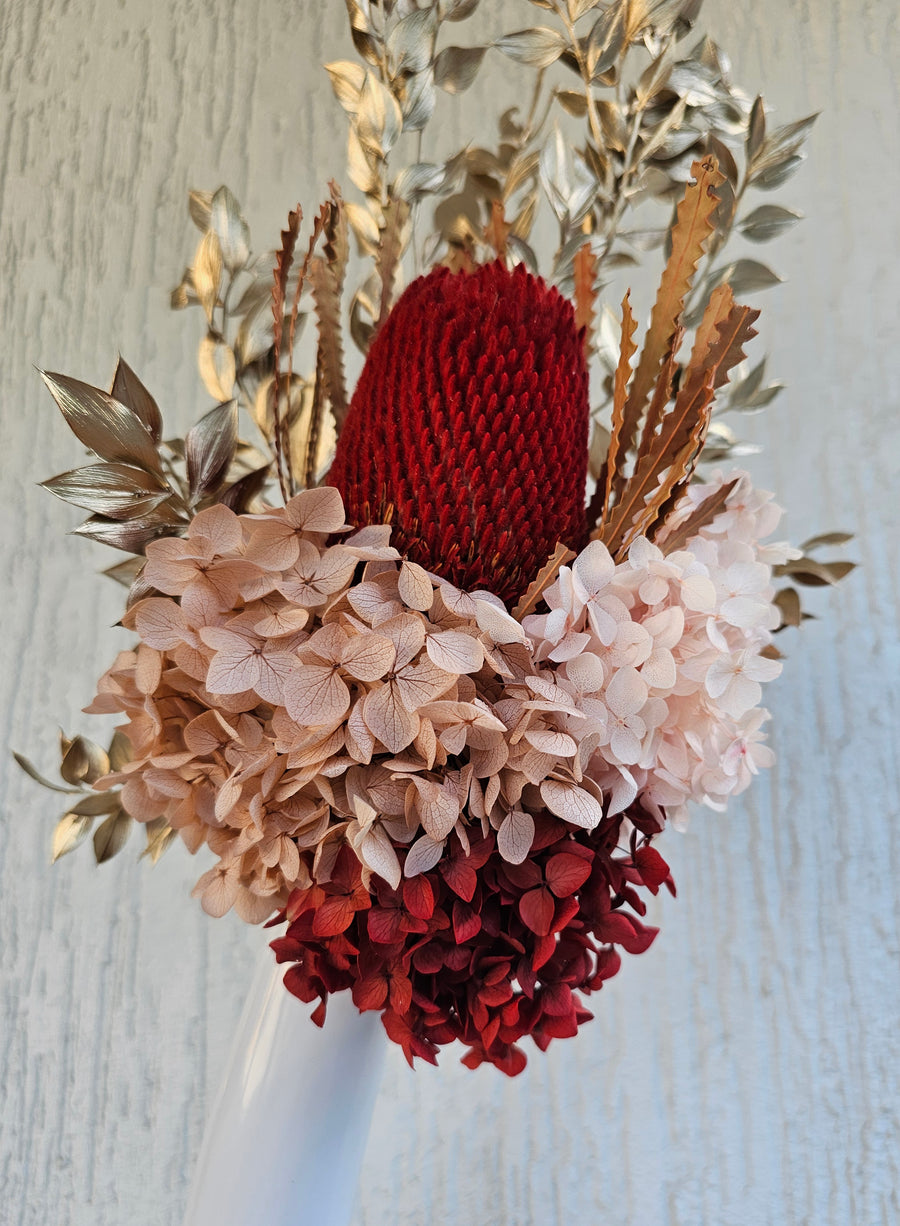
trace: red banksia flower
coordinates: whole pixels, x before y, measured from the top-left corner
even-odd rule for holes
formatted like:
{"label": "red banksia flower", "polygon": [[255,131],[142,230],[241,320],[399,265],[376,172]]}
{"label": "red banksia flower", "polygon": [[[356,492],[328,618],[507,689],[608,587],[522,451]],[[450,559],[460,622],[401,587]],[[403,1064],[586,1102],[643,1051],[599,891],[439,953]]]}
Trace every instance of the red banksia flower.
{"label": "red banksia flower", "polygon": [[588,441],[588,381],[582,341],[570,302],[520,266],[511,272],[498,262],[467,273],[439,268],[408,286],[372,344],[343,429],[328,482],[341,490],[350,523],[393,522],[392,543],[406,556],[466,590],[487,588],[511,603],[525,590],[558,542],[580,549],[586,536],[585,493]]}

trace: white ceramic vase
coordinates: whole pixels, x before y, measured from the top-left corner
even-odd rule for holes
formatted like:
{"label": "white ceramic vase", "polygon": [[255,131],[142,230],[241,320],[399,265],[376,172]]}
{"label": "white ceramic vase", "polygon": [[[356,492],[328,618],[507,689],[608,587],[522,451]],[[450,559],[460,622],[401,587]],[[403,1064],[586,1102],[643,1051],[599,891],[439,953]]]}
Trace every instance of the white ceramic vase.
{"label": "white ceramic vase", "polygon": [[234,1040],[223,1084],[210,1112],[183,1226],[348,1226],[354,1210],[359,1173],[382,1071],[387,1042],[378,1012],[359,1013],[346,991],[329,998],[324,1030],[310,1022],[311,1008],[289,994],[282,982],[284,967],[275,966],[273,953],[266,946]]}

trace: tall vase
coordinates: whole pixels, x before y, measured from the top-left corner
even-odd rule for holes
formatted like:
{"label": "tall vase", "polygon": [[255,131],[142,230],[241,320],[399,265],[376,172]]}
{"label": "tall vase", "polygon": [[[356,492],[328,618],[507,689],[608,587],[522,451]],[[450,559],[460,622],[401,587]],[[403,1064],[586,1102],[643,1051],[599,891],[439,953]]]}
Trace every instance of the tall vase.
{"label": "tall vase", "polygon": [[378,1012],[359,1013],[346,991],[329,998],[325,1028],[320,1030],[309,1019],[310,1009],[286,990],[270,949],[265,949],[233,1043],[222,1087],[210,1111],[183,1226],[348,1226],[354,1209],[360,1168],[383,1067],[386,1039]]}

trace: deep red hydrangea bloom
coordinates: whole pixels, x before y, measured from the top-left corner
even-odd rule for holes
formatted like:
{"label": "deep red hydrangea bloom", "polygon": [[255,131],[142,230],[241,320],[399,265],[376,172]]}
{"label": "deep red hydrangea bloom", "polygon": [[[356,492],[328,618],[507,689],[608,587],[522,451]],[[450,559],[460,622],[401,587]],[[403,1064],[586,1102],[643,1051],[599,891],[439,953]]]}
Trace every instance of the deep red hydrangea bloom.
{"label": "deep red hydrangea bloom", "polygon": [[578,550],[586,537],[585,492],[588,446],[588,380],[582,341],[570,302],[520,266],[511,271],[495,262],[470,273],[437,269],[408,286],[374,339],[343,428],[328,482],[341,491],[350,523],[393,523],[392,542],[401,553],[464,589],[487,588],[511,603],[523,592],[559,541]]}
{"label": "deep red hydrangea bloom", "polygon": [[[518,1042],[529,1034],[542,1051],[553,1038],[572,1036],[591,1016],[581,1000],[618,972],[621,960],[616,946],[635,954],[647,949],[658,932],[637,919],[647,910],[635,887],[674,889],[664,860],[635,833],[630,856],[617,851],[623,815],[607,818],[593,832],[574,828],[547,813],[537,818],[535,840],[527,861],[515,866],[499,857],[493,832],[484,837],[474,827],[468,855],[454,834],[445,855],[429,873],[402,880],[398,889],[373,876],[370,896],[360,885],[360,865],[348,847],[341,849],[331,882],[296,891],[277,922],[288,920],[287,934],[271,943],[279,962],[291,962],[284,984],[304,1002],[320,1001],[312,1017],[321,1026],[330,993],[349,989],[359,1010],[380,1010],[389,1038],[401,1045],[411,1065],[416,1056],[435,1064],[439,1046],[460,1040],[468,1049],[462,1061],[471,1068],[487,1061],[511,1076],[521,1072],[527,1059]],[[649,838],[658,828],[636,803],[626,816]],[[408,849],[396,846],[402,861]]]}

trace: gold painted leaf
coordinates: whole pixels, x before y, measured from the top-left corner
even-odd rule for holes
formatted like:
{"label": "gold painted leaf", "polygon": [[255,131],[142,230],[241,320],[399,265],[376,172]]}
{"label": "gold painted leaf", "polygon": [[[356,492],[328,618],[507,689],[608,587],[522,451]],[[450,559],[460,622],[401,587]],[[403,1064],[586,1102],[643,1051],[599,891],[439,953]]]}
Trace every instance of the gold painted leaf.
{"label": "gold painted leaf", "polygon": [[154,441],[158,443],[162,437],[163,423],[161,413],[155,400],[134,372],[120,356],[118,362],[110,395],[121,404],[132,410],[145,425]]}
{"label": "gold painted leaf", "polygon": [[114,519],[125,520],[141,516],[152,510],[168,497],[171,491],[161,477],[130,465],[115,463],[93,465],[64,473],[41,483],[42,487],[63,500],[90,511]]}
{"label": "gold painted leaf", "polygon": [[360,97],[366,78],[366,70],[359,64],[353,61],[335,61],[324,66],[329,76],[334,93],[343,108],[350,116],[355,116],[358,110]]}
{"label": "gold painted leaf", "polygon": [[249,228],[242,214],[237,200],[226,186],[222,186],[213,195],[211,203],[209,226],[218,238],[221,256],[225,266],[232,275],[243,269],[250,257],[250,237]]}
{"label": "gold painted leaf", "polygon": [[223,484],[235,453],[237,442],[237,404],[233,401],[220,405],[205,414],[188,433],[185,440],[188,482],[192,497],[196,501],[216,491]]}
{"label": "gold painted leaf", "polygon": [[828,532],[830,533],[820,534],[810,538],[802,543],[800,547],[804,553],[826,546],[839,546],[848,543],[854,539],[853,534],[842,532]]}
{"label": "gold painted leaf", "polygon": [[41,375],[72,431],[82,443],[101,458],[111,462],[130,463],[154,472],[161,471],[160,459],[152,436],[142,420],[132,410],[101,390],[64,375],[41,371]]}
{"label": "gold painted leaf", "polygon": [[210,323],[218,300],[223,268],[223,260],[219,240],[214,231],[208,230],[201,240],[196,253],[192,273],[192,279],[195,291]]}
{"label": "gold painted leaf", "polygon": [[120,771],[133,757],[133,750],[130,740],[121,730],[117,729],[113,734],[107,751],[111,770]]}
{"label": "gold painted leaf", "polygon": [[409,73],[414,74],[422,71],[430,65],[437,26],[437,15],[432,8],[424,8],[405,15],[391,30],[386,41],[386,49],[392,61],[393,74]]}
{"label": "gold painted leaf", "polygon": [[146,845],[139,858],[149,857],[152,863],[156,864],[177,836],[176,831],[171,828],[163,817],[159,817],[145,824],[146,838]]}
{"label": "gold painted leaf", "polygon": [[201,233],[205,233],[209,228],[209,222],[213,196],[211,192],[191,189],[189,193],[188,205],[191,218]]}
{"label": "gold painted leaf", "polygon": [[208,334],[200,341],[198,360],[199,371],[207,391],[217,401],[222,403],[230,400],[233,394],[236,374],[235,356],[231,348],[218,337]]}
{"label": "gold painted leaf", "polygon": [[22,755],[14,751],[13,756],[19,767],[35,781],[47,789],[64,794],[78,794],[79,789],[63,787],[48,780],[40,774],[30,761]]}
{"label": "gold painted leaf", "polygon": [[765,242],[773,239],[797,223],[803,216],[800,212],[775,205],[762,205],[754,210],[741,221],[738,228],[744,236],[754,242]]}
{"label": "gold painted leaf", "polygon": [[448,93],[455,94],[465,91],[474,81],[485,55],[487,48],[482,46],[465,47],[448,46],[439,53],[434,64],[434,83]]}
{"label": "gold painted leaf", "polygon": [[108,755],[105,750],[94,742],[82,736],[75,736],[61,762],[60,773],[67,783],[93,783],[102,776],[108,774],[110,767]]}
{"label": "gold painted leaf", "polygon": [[538,68],[545,68],[554,63],[566,50],[567,42],[561,33],[548,27],[534,27],[513,32],[500,38],[493,45],[505,55],[514,60]]}
{"label": "gold painted leaf", "polygon": [[67,812],[60,820],[54,830],[51,847],[52,862],[74,850],[84,839],[90,830],[93,822],[93,818],[86,816],[78,816]]}
{"label": "gold painted leaf", "polygon": [[93,837],[93,844],[96,863],[101,864],[107,861],[117,854],[123,847],[130,833],[133,822],[133,818],[123,810],[119,809],[108,817],[96,830]]}
{"label": "gold painted leaf", "polygon": [[87,795],[69,809],[69,814],[93,817],[112,813],[120,808],[120,798],[117,790],[99,793],[92,793]]}

